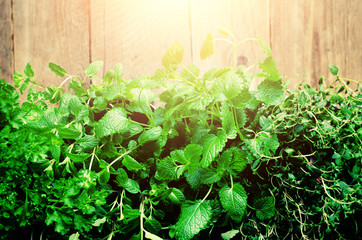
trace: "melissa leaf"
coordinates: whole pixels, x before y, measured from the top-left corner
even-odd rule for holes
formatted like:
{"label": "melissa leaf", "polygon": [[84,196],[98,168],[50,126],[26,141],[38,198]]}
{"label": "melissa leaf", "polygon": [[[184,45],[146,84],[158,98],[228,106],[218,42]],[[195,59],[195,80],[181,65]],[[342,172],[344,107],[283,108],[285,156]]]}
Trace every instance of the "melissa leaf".
{"label": "melissa leaf", "polygon": [[259,84],[258,88],[255,94],[255,96],[259,101],[263,102],[267,105],[278,105],[282,103],[285,97],[283,87],[280,82],[276,82],[269,80],[265,80],[260,84]]}
{"label": "melissa leaf", "polygon": [[226,137],[225,133],[221,132],[219,132],[218,136],[211,134],[207,135],[204,140],[203,149],[203,157],[201,161],[201,166],[205,168],[207,168],[212,162],[216,157],[219,152],[221,152],[225,145],[226,141]]}
{"label": "melissa leaf", "polygon": [[229,108],[228,104],[224,103],[222,103],[220,110],[221,110],[221,114],[222,126],[226,133],[226,137],[229,139],[235,139],[237,136],[237,130],[235,124],[234,116],[232,111]]}
{"label": "melissa leaf", "polygon": [[65,76],[66,72],[62,67],[54,63],[50,62],[49,65],[50,70],[56,74],[58,76],[63,77]]}
{"label": "melissa leaf", "polygon": [[197,77],[199,76],[200,72],[199,68],[195,65],[193,64],[189,64],[191,65],[187,65],[184,69],[183,68],[180,75],[185,79],[190,82],[194,82]]}
{"label": "melissa leaf", "polygon": [[210,205],[206,202],[197,201],[195,202],[191,202],[185,203],[181,206],[181,210],[180,217],[175,226],[175,235],[176,239],[181,240],[190,240],[203,229],[207,228],[212,216],[212,209]]}
{"label": "melissa leaf", "polygon": [[157,140],[161,136],[162,132],[162,128],[160,126],[156,126],[158,127],[155,127],[145,131],[140,135],[138,139],[138,143],[141,145],[145,144],[145,143]]}
{"label": "melissa leaf", "polygon": [[144,167],[132,157],[128,155],[125,155],[123,158],[122,163],[129,171],[133,171],[136,172]]}
{"label": "melissa leaf", "polygon": [[200,58],[203,60],[207,58],[213,54],[214,52],[214,40],[212,35],[210,34],[212,33],[208,33],[206,38],[203,42],[202,47],[201,45]]}
{"label": "melissa leaf", "polygon": [[263,63],[259,63],[259,65],[262,70],[263,74],[260,75],[263,76],[267,79],[273,81],[277,81],[281,80],[281,77],[276,67],[276,65],[273,58],[270,56],[265,59]]}
{"label": "melissa leaf", "polygon": [[220,201],[223,207],[234,221],[240,222],[246,211],[247,197],[246,193],[242,185],[238,183],[234,183],[232,187],[226,186],[222,187],[219,192]]}
{"label": "melissa leaf", "polygon": [[159,161],[156,166],[157,166],[156,178],[160,180],[169,180],[171,181],[176,179],[177,177],[176,173],[177,167],[176,163],[169,158],[166,158]]}

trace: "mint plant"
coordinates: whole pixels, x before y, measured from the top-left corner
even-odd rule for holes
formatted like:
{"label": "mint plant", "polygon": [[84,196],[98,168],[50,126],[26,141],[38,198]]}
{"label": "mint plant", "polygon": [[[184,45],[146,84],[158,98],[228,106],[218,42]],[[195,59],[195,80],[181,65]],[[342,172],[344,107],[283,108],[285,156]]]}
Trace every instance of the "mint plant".
{"label": "mint plant", "polygon": [[[182,65],[183,47],[178,41],[170,47],[161,60],[163,66],[153,74],[133,79],[123,79],[123,66],[119,63],[100,80],[95,76],[102,67],[102,61],[93,62],[84,70],[84,76],[73,76],[55,63],[50,63],[49,68],[58,76],[64,79],[61,85],[48,87],[38,84],[30,64],[25,67],[24,74],[14,73],[14,84],[21,92],[28,88],[27,100],[19,108],[18,95],[13,87],[1,80],[0,169],[7,174],[1,176],[0,199],[1,203],[0,228],[2,239],[16,238],[19,229],[31,236],[46,237],[50,239],[186,239],[279,239],[283,238],[312,239],[346,239],[357,238],[361,232],[361,212],[362,96],[359,81],[355,90],[349,87],[351,80],[340,77],[336,66],[330,65],[329,69],[336,78],[332,84],[321,77],[318,90],[302,83],[295,89],[287,89],[277,69],[270,49],[261,38],[256,38],[267,57],[258,63],[259,72],[252,74],[249,67],[236,66],[220,69],[213,68],[202,74],[196,65]],[[218,40],[208,33],[199,55],[203,59],[210,57],[214,51],[214,42]],[[230,42],[235,51],[245,41],[238,41],[230,29],[219,29],[225,41]],[[263,79],[255,91],[250,90],[250,85],[255,78]],[[96,79],[100,84],[87,87],[85,83]],[[64,93],[66,84],[75,93]],[[161,102],[160,106],[154,107],[153,102]]]}

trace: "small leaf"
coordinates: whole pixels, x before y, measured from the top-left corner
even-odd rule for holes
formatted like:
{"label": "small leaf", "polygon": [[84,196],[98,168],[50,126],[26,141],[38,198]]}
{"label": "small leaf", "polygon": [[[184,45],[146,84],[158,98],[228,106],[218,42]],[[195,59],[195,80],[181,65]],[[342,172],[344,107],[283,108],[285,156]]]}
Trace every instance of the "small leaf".
{"label": "small leaf", "polygon": [[78,232],[73,234],[69,237],[69,240],[79,240],[79,236],[80,236]]}
{"label": "small leaf", "polygon": [[90,63],[86,69],[85,72],[86,75],[90,77],[90,76],[94,76],[96,74],[102,69],[103,65],[103,61],[95,61],[91,63]]}
{"label": "small leaf", "polygon": [[270,48],[260,36],[259,35],[256,39],[264,52],[266,54],[270,57],[272,56],[272,52]]}
{"label": "small leaf", "polygon": [[223,239],[224,240],[229,240],[235,237],[240,231],[238,230],[232,229],[234,230],[231,230],[227,232],[221,234],[221,236]]}
{"label": "small leaf", "polygon": [[217,31],[226,36],[232,36],[233,34],[231,29],[227,27],[222,26],[218,26],[217,29]]}
{"label": "small leaf", "polygon": [[75,154],[67,152],[66,152],[66,156],[70,158],[72,161],[77,162],[83,162],[89,158],[92,155],[87,153]]}
{"label": "small leaf", "polygon": [[329,64],[331,65],[328,65],[330,72],[334,75],[338,75],[338,71],[339,71],[338,67],[335,66],[335,65]]}
{"label": "small leaf", "polygon": [[98,227],[102,224],[106,222],[106,217],[104,217],[100,219],[96,219],[94,223],[92,225],[96,227]]}
{"label": "small leaf", "polygon": [[108,168],[104,168],[101,172],[98,173],[98,182],[102,185],[103,185],[107,184],[110,178],[110,172]]}
{"label": "small leaf", "polygon": [[66,73],[66,71],[60,66],[54,63],[50,62],[49,65],[50,70],[56,74],[57,76],[64,77]]}
{"label": "small leaf", "polygon": [[203,60],[207,58],[213,54],[214,52],[214,40],[212,35],[210,34],[212,33],[208,33],[206,38],[203,42],[202,47],[201,45],[200,58]]}
{"label": "small leaf", "polygon": [[34,77],[34,73],[32,68],[30,64],[31,63],[27,63],[27,64],[24,70],[25,75],[30,78],[33,77]]}
{"label": "small leaf", "polygon": [[163,57],[162,58],[162,65],[166,68],[175,70],[175,67],[182,62],[182,60],[184,53],[184,48],[182,44],[176,41],[167,51]]}

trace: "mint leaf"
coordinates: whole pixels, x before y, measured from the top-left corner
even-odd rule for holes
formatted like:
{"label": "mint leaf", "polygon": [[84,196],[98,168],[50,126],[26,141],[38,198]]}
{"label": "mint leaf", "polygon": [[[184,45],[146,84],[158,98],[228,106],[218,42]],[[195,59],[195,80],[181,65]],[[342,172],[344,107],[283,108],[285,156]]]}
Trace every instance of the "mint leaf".
{"label": "mint leaf", "polygon": [[226,186],[222,187],[219,192],[219,195],[221,203],[223,207],[234,221],[240,222],[246,211],[247,197],[246,193],[242,185],[238,183],[234,183],[232,187]]}
{"label": "mint leaf", "polygon": [[98,180],[99,184],[103,185],[107,184],[108,180],[109,182],[110,176],[110,172],[108,168],[104,168],[101,172],[98,173]]}
{"label": "mint leaf", "polygon": [[335,65],[329,64],[331,65],[328,65],[330,72],[334,75],[338,75],[338,71],[339,71],[338,67],[335,66]]}
{"label": "mint leaf", "polygon": [[269,219],[270,218],[274,216],[275,212],[275,208],[274,201],[273,197],[265,197],[257,200],[256,201],[254,204],[254,208],[257,209],[256,212],[256,216],[261,220]]}
{"label": "mint leaf", "polygon": [[160,137],[162,133],[162,128],[160,126],[156,126],[158,127],[150,128],[150,129],[145,131],[139,136],[138,141],[139,144],[142,145],[145,143],[153,141],[155,141],[160,138]]}
{"label": "mint leaf", "polygon": [[109,111],[100,119],[95,128],[96,136],[98,136],[98,138],[102,138],[102,137],[111,135],[117,133],[119,133],[126,130],[129,124],[129,120],[127,119],[127,115],[124,109],[118,108],[114,108]]}
{"label": "mint leaf", "polygon": [[203,42],[202,47],[201,45],[200,58],[203,60],[207,58],[213,54],[214,52],[214,40],[212,35],[210,34],[212,33],[208,33],[206,38]]}
{"label": "mint leaf", "polygon": [[206,202],[197,201],[195,202],[191,202],[185,203],[181,205],[181,210],[180,217],[175,226],[175,235],[176,239],[181,240],[190,240],[203,229],[207,228],[208,225],[211,219],[212,213],[212,209],[210,205]]}
{"label": "mint leaf", "polygon": [[126,155],[123,157],[122,164],[130,171],[137,172],[139,170],[143,168],[143,166],[132,157],[128,155]]}
{"label": "mint leaf", "polygon": [[171,181],[176,179],[177,177],[176,173],[177,167],[176,163],[170,158],[168,157],[164,159],[163,159],[158,162],[156,166],[157,166],[156,178],[160,180],[169,180]]}
{"label": "mint leaf", "polygon": [[27,64],[24,70],[25,75],[30,78],[33,77],[34,77],[34,73],[32,68],[30,64],[31,63],[27,63]]}
{"label": "mint leaf", "polygon": [[162,64],[165,68],[169,69],[174,70],[178,67],[176,66],[181,63],[183,58],[184,52],[184,48],[182,44],[176,41],[167,51],[163,57],[162,58]]}
{"label": "mint leaf", "polygon": [[103,65],[103,61],[95,61],[91,63],[90,63],[86,69],[85,72],[86,76],[89,76],[90,77],[95,75],[96,74],[102,69]]}
{"label": "mint leaf", "polygon": [[65,76],[66,72],[62,67],[54,63],[50,62],[49,65],[50,70],[56,74],[58,76],[63,77]]}
{"label": "mint leaf", "polygon": [[280,82],[276,82],[269,80],[264,80],[260,85],[259,83],[258,89],[255,94],[256,99],[260,101],[265,103],[267,105],[278,105],[282,103],[285,97],[283,87]]}
{"label": "mint leaf", "polygon": [[176,188],[172,188],[172,190],[168,196],[169,198],[172,202],[173,203],[179,205],[183,203],[186,199],[182,191]]}
{"label": "mint leaf", "polygon": [[128,179],[126,183],[125,183],[123,187],[129,192],[133,194],[140,193],[141,191],[140,192],[140,187],[138,183],[137,181],[136,183],[136,181],[132,179]]}

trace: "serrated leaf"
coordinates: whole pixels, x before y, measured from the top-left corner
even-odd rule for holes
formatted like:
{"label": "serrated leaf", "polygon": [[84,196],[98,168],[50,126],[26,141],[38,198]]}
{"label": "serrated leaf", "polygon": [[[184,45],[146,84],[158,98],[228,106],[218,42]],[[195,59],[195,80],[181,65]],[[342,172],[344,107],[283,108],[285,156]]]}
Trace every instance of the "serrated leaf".
{"label": "serrated leaf", "polygon": [[95,128],[96,136],[98,136],[98,138],[103,138],[101,137],[112,135],[116,133],[119,133],[123,131],[126,131],[129,125],[129,119],[128,121],[126,111],[120,108],[114,108],[109,111],[100,119]]}
{"label": "serrated leaf", "polygon": [[126,95],[125,94],[126,89],[124,85],[125,84],[116,84],[114,85],[110,85],[103,88],[103,96],[107,101],[112,102],[116,100],[127,99]]}
{"label": "serrated leaf", "polygon": [[208,171],[204,173],[201,178],[201,182],[204,184],[212,184],[220,181],[222,176],[222,172],[216,171]]}
{"label": "serrated leaf", "polygon": [[261,220],[269,219],[270,218],[274,216],[275,212],[275,208],[274,201],[273,197],[265,197],[257,200],[254,204],[254,208],[257,209],[256,212],[256,216]]}
{"label": "serrated leaf", "polygon": [[200,72],[199,68],[195,65],[193,64],[189,64],[191,65],[187,65],[184,69],[183,68],[180,74],[183,78],[190,82],[194,82],[197,77],[199,76]]}
{"label": "serrated leaf", "polygon": [[264,52],[266,54],[270,57],[272,56],[272,52],[270,48],[260,36],[256,36],[258,37],[256,39]]}
{"label": "serrated leaf", "polygon": [[212,216],[212,209],[210,205],[206,202],[196,201],[198,202],[191,202],[181,205],[181,210],[180,217],[175,226],[175,235],[176,239],[181,240],[190,240],[203,229],[207,228]]}
{"label": "serrated leaf", "polygon": [[337,67],[334,65],[330,64],[329,66],[328,64],[329,70],[333,75],[338,75],[338,71],[339,71],[338,67]]}
{"label": "serrated leaf", "polygon": [[264,76],[267,79],[273,81],[280,81],[281,79],[281,77],[276,67],[276,65],[274,59],[271,57],[267,57],[262,64],[260,61],[259,65],[263,72],[264,73],[260,76]]}
{"label": "serrated leaf", "polygon": [[142,192],[140,191],[140,187],[139,185],[137,181],[136,183],[136,181],[132,179],[128,179],[126,183],[125,183],[123,187],[129,192],[134,194]]}
{"label": "serrated leaf", "polygon": [[167,51],[165,54],[162,58],[162,65],[166,68],[175,70],[178,64],[180,64],[182,61],[184,53],[184,48],[182,44],[176,41]]}
{"label": "serrated leaf", "polygon": [[144,167],[132,157],[128,155],[125,155],[123,158],[122,163],[127,169],[127,170],[136,172],[142,169]]}
{"label": "serrated leaf", "polygon": [[166,158],[159,161],[156,166],[157,166],[156,178],[160,180],[169,180],[171,181],[176,179],[177,178],[176,171],[178,166],[176,164],[171,158]]}
{"label": "serrated leaf", "polygon": [[63,127],[57,127],[57,131],[58,131],[60,137],[64,139],[78,139],[76,138],[80,137],[81,133],[79,130],[73,128]]}
{"label": "serrated leaf", "polygon": [[214,52],[214,40],[212,35],[210,34],[212,33],[208,33],[205,40],[204,40],[202,45],[201,47],[200,54],[200,58],[203,60],[207,58],[213,54]]}
{"label": "serrated leaf", "polygon": [[50,62],[49,65],[50,70],[56,74],[57,76],[64,77],[66,73],[65,69],[58,65],[54,63]]}
{"label": "serrated leaf", "polygon": [[148,218],[144,223],[144,227],[150,232],[154,234],[158,234],[158,233],[161,229],[162,227],[160,223],[160,222],[153,218]]}
{"label": "serrated leaf", "polygon": [[203,169],[205,168],[198,167],[191,175],[189,171],[188,171],[184,174],[188,183],[190,184],[191,188],[195,189],[200,188],[201,184],[202,184],[201,179],[202,181],[202,177],[206,172],[207,170]]}
{"label": "serrated leaf", "polygon": [[31,63],[27,63],[27,64],[24,70],[25,75],[30,78],[33,77],[34,77],[34,73],[32,68],[30,64]]}
{"label": "serrated leaf", "polygon": [[238,230],[232,229],[234,230],[231,230],[227,232],[221,234],[221,236],[223,239],[224,240],[229,240],[235,237],[240,231]]}
{"label": "serrated leaf", "polygon": [[227,139],[225,134],[220,134],[219,132],[218,136],[216,136],[212,134],[207,135],[204,140],[203,149],[203,157],[201,161],[201,166],[205,168],[207,168],[212,162],[216,157],[219,152],[221,152],[225,145]]}
{"label": "serrated leaf", "polygon": [[282,103],[285,97],[283,87],[280,82],[276,82],[269,80],[264,80],[260,85],[259,83],[258,89],[255,94],[255,96],[259,101],[263,102],[267,105],[278,105]]}
{"label": "serrated leaf", "polygon": [[95,61],[91,63],[90,63],[85,70],[85,74],[90,77],[95,75],[96,74],[102,69],[103,65],[103,61]]}
{"label": "serrated leaf", "polygon": [[223,97],[219,94],[223,94],[225,99],[226,98],[230,100],[236,97],[241,93],[243,89],[247,87],[243,82],[241,76],[233,71],[229,71],[229,70],[217,77],[217,78],[213,87],[214,91],[214,95],[218,97],[221,101]]}
{"label": "serrated leaf", "polygon": [[83,149],[92,149],[97,146],[99,141],[93,136],[89,135],[85,135],[85,136],[77,140],[76,143]]}
{"label": "serrated leaf", "polygon": [[161,136],[162,132],[162,128],[159,126],[151,128],[150,129],[145,131],[139,136],[138,141],[139,144],[142,145],[145,143],[153,141],[156,141]]}
{"label": "serrated leaf", "polygon": [[245,213],[246,209],[247,201],[247,196],[245,191],[242,185],[238,183],[234,183],[232,187],[226,186],[220,189],[219,193],[220,201],[223,207],[234,221],[240,222]]}

